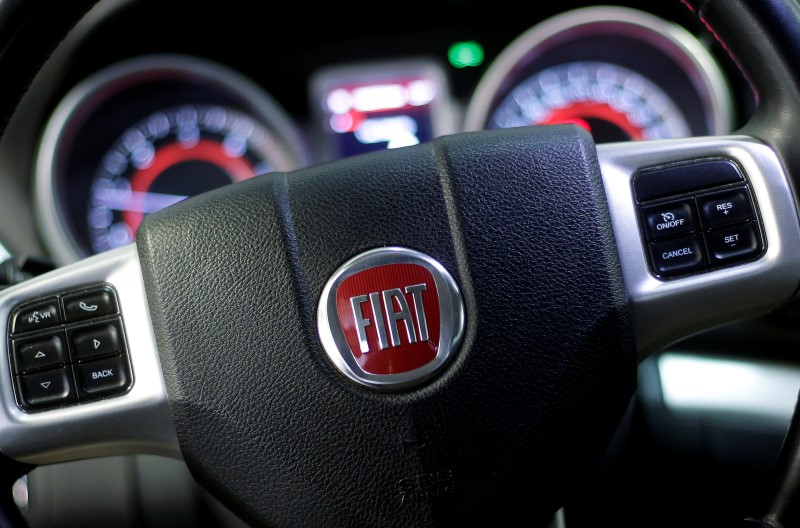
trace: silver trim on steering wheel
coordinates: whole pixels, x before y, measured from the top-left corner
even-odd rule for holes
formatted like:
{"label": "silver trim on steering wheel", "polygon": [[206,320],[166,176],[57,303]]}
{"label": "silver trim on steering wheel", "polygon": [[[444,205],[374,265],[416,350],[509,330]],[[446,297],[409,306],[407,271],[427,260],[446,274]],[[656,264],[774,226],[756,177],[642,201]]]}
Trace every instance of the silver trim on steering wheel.
{"label": "silver trim on steering wheel", "polygon": [[[601,145],[597,147],[614,232],[618,248],[625,286],[633,317],[639,355],[644,357],[675,340],[722,323],[755,316],[775,308],[793,297],[800,282],[800,225],[794,199],[780,160],[772,149],[752,138],[744,136],[731,136]],[[633,197],[632,178],[637,169],[676,162],[721,157],[737,160],[746,173],[759,208],[766,241],[765,255],[754,262],[668,281],[659,280],[649,271],[645,247],[639,228],[637,206]]]}
{"label": "silver trim on steering wheel", "polygon": [[8,358],[7,342],[9,314],[14,307],[27,300],[60,292],[75,287],[102,282],[110,284],[117,290],[120,313],[126,325],[128,351],[136,381],[128,393],[112,398],[32,413],[23,412],[16,404],[10,368],[7,360],[0,361],[0,452],[19,461],[37,464],[116,454],[150,453],[176,457],[180,456],[176,433],[167,402],[167,396],[151,322],[137,252],[133,244],[85,260],[0,292],[0,331],[4,337],[0,341],[0,358]]}

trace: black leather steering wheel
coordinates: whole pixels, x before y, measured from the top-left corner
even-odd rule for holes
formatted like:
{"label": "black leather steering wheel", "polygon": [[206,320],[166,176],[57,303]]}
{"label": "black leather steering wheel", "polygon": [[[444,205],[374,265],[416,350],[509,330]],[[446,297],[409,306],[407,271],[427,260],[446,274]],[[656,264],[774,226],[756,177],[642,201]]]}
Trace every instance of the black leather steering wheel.
{"label": "black leather steering wheel", "polygon": [[[144,452],[183,456],[197,480],[249,523],[273,526],[439,526],[511,523],[521,513],[535,525],[544,525],[602,454],[635,389],[637,361],[675,339],[727,321],[761,314],[793,300],[800,282],[800,230],[795,189],[800,173],[800,143],[794,117],[800,114],[800,8],[794,0],[709,0],[686,2],[730,52],[752,84],[759,102],[754,118],[735,136],[594,146],[588,134],[573,126],[541,127],[454,135],[429,144],[346,160],[231,186],[181,203],[146,218],[134,245],[94,257],[1,292],[0,317],[13,350],[58,331],[69,340],[96,324],[110,324],[125,338],[112,365],[99,370],[93,353],[67,354],[65,371],[102,377],[120,367],[130,369],[114,394],[100,400],[78,385],[63,406],[38,408],[24,388],[31,380],[16,355],[0,355],[0,451],[5,456],[0,474],[9,485],[27,466],[100,455]],[[95,2],[1,1],[0,6],[0,122],[5,122],[50,49]],[[659,246],[647,239],[644,211],[666,204],[691,202],[701,216],[708,200],[733,194],[752,200],[752,208],[735,226],[706,214],[690,235],[698,245]],[[746,225],[754,246],[748,254],[715,253],[713,238]],[[70,302],[90,297],[106,291],[99,313],[74,315]],[[693,248],[709,253],[687,268],[668,268]],[[10,501],[2,505],[1,525],[22,522]],[[709,171],[709,161],[733,168],[733,176]],[[38,315],[50,306],[53,314],[40,328]]]}

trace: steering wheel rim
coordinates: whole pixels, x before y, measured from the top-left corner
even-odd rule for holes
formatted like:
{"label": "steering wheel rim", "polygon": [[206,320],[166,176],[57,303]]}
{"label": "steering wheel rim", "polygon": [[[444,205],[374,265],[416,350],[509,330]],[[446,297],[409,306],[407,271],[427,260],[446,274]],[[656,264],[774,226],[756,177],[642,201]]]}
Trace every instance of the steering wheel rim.
{"label": "steering wheel rim", "polygon": [[[800,108],[800,97],[796,75],[800,68],[800,33],[800,9],[792,1],[753,1],[737,0],[734,7],[728,2],[711,1],[686,3],[694,10],[731,52],[751,81],[758,96],[758,109],[754,117],[740,132],[762,140],[777,152],[790,176],[792,188],[796,186],[798,161],[800,161],[800,144],[792,125],[792,118]],[[55,36],[63,35],[72,23],[88,10],[94,2],[80,2],[58,3],[46,2],[4,1],[0,6],[0,60],[0,71],[14,72],[12,81],[4,84],[1,110],[4,123],[13,111],[14,103],[23,92],[40,61],[35,60],[36,53],[43,60],[58,39],[45,39],[33,49],[28,46],[34,39],[32,29],[40,24],[53,24],[59,31],[46,32]],[[4,513],[11,518],[12,511],[5,504]],[[58,9],[63,16],[53,16],[51,9]],[[14,31],[3,31],[15,26],[19,28]],[[725,38],[734,34],[737,39]]]}

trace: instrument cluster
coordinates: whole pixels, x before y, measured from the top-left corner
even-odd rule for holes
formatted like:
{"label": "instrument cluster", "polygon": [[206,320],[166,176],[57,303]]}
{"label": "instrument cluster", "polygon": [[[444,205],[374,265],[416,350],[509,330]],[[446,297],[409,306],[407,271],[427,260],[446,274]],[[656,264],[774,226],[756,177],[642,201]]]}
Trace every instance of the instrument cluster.
{"label": "instrument cluster", "polygon": [[[540,19],[531,18],[528,29],[514,35],[482,29],[477,20],[462,27],[425,28],[431,39],[416,39],[402,49],[391,31],[366,41],[342,39],[324,46],[316,57],[274,49],[252,49],[255,38],[225,44],[239,53],[214,53],[206,41],[159,46],[158,23],[144,44],[131,45],[121,53],[97,53],[80,77],[66,81],[41,132],[34,171],[35,205],[39,230],[50,255],[60,264],[135,241],[136,229],[146,215],[191,196],[235,182],[372,151],[413,145],[455,132],[537,125],[573,124],[587,129],[598,143],[732,133],[751,95],[739,95],[741,79],[732,79],[730,66],[714,47],[708,35],[652,13],[627,7],[585,6]],[[115,24],[98,22],[83,49],[107,39]],[[119,19],[131,3],[143,8],[134,2],[122,2],[107,19]]]}

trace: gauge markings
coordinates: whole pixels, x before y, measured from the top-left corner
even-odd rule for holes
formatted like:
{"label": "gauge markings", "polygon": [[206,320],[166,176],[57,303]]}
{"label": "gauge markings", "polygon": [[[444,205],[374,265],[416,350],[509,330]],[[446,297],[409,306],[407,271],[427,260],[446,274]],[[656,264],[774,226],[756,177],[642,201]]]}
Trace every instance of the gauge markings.
{"label": "gauge markings", "polygon": [[132,242],[144,216],[197,194],[234,182],[272,171],[273,167],[287,164],[276,151],[274,143],[268,131],[248,116],[232,109],[218,106],[184,105],[155,112],[126,130],[103,158],[91,187],[87,219],[93,250],[99,252]]}
{"label": "gauge markings", "polygon": [[641,75],[623,67],[609,63],[581,61],[559,65],[541,71],[526,79],[510,92],[497,107],[489,123],[489,128],[507,128],[537,124],[574,123],[589,129],[598,142],[632,139],[658,139],[684,137],[690,134],[688,123],[667,94]]}

